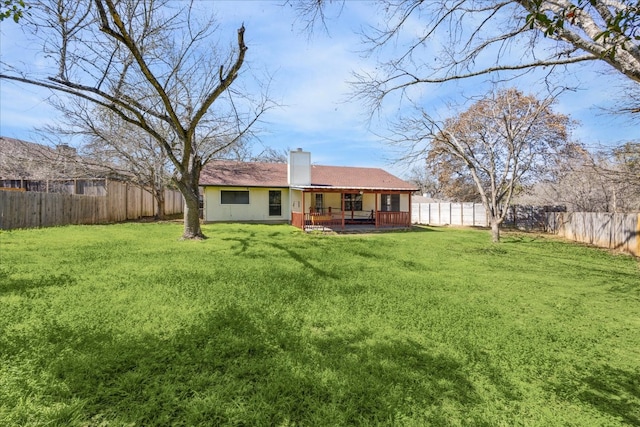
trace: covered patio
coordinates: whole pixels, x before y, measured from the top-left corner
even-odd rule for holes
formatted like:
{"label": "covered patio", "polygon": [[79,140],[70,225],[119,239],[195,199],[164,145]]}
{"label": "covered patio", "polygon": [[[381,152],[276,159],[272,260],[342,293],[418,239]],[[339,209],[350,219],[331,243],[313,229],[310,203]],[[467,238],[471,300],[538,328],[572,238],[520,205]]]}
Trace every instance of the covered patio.
{"label": "covered patio", "polygon": [[318,230],[323,231],[348,231],[368,229],[373,230],[383,228],[411,228],[411,190],[395,188],[332,188],[312,186],[290,188],[290,198],[292,202],[291,224],[306,231]]}

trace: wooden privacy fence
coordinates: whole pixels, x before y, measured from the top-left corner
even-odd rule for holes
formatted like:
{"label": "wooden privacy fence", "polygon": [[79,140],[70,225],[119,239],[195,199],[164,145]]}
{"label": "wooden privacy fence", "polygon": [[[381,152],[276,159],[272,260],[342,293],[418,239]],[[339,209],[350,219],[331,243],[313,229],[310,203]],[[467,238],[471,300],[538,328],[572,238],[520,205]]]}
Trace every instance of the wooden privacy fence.
{"label": "wooden privacy fence", "polygon": [[[596,213],[574,212],[552,212],[560,207],[552,206],[533,207],[529,206],[511,206],[503,225],[528,230],[537,229],[550,233],[556,234],[567,239],[626,252],[640,257],[640,213]],[[488,222],[486,212],[482,204],[464,203],[412,203],[412,224],[435,225],[488,226]]]}
{"label": "wooden privacy fence", "polygon": [[[156,203],[151,193],[143,188],[127,183],[115,181],[107,181],[107,191],[105,196],[93,196],[53,193],[6,191],[0,191],[0,229],[31,228],[75,224],[94,224],[124,221],[149,216],[154,216],[156,212]],[[183,212],[183,197],[178,191],[166,189],[165,194],[165,213],[169,215]]]}
{"label": "wooden privacy fence", "polygon": [[592,244],[598,246],[627,252],[640,257],[640,213],[604,213],[582,212],[547,212],[546,231],[571,240]]}
{"label": "wooden privacy fence", "polygon": [[412,203],[411,217],[411,222],[415,224],[434,225],[449,225],[472,226],[488,226],[486,211],[482,204],[474,203],[452,203]]}

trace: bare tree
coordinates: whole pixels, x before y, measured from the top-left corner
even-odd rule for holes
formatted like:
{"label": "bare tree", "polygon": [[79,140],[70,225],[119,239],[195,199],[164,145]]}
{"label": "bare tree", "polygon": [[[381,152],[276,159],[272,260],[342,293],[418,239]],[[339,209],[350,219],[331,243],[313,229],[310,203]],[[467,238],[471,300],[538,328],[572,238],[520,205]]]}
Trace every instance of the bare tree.
{"label": "bare tree", "polygon": [[289,159],[289,152],[292,150],[288,147],[280,149],[275,149],[271,147],[265,147],[260,153],[252,157],[251,156],[251,161],[269,163],[288,163]]}
{"label": "bare tree", "polygon": [[172,179],[185,198],[184,228],[183,239],[203,238],[199,220],[199,177],[203,165],[218,154],[249,134],[251,127],[269,107],[268,100],[261,94],[258,99],[251,99],[246,91],[233,90],[232,85],[240,74],[247,50],[244,40],[244,26],[238,29],[234,48],[221,49],[217,42],[221,35],[212,19],[203,19],[203,10],[196,10],[198,3],[176,3],[168,1],[115,0],[95,0],[91,3],[71,0],[52,0],[38,3],[29,19],[38,33],[43,36],[45,49],[55,60],[47,76],[39,76],[4,64],[0,78],[47,88],[108,110],[124,123],[141,130],[168,158],[174,170]]}
{"label": "bare tree", "polygon": [[521,203],[548,205],[564,205],[569,211],[590,212],[633,212],[640,209],[640,158],[640,144],[631,142],[618,147],[601,149],[593,152],[576,143],[569,144],[554,160],[547,177],[529,188],[526,193],[518,198]]}
{"label": "bare tree", "polygon": [[[414,85],[439,84],[491,74],[496,79],[508,79],[532,69],[543,68],[551,70],[555,67],[588,61],[603,61],[636,83],[640,83],[640,7],[635,0],[556,0],[552,1],[534,0],[481,1],[473,0],[379,0],[377,4],[384,18],[380,26],[366,30],[363,36],[371,54],[387,53],[374,70],[360,72],[355,75],[355,93],[373,108],[379,108],[383,100],[391,94],[398,92],[404,93]],[[323,0],[308,0],[301,2],[292,2],[309,25],[325,19],[324,9],[331,3],[348,4],[343,1]]]}
{"label": "bare tree", "polygon": [[[60,119],[54,124],[46,126],[38,131],[47,139],[74,140],[81,138],[78,148],[78,167],[83,168],[88,176],[97,172],[103,175],[118,176],[142,187],[149,189],[156,202],[156,219],[165,218],[165,190],[171,181],[171,168],[169,159],[164,150],[156,141],[138,127],[124,121],[110,110],[72,98],[64,102],[49,101],[60,113]],[[171,133],[167,128],[164,138],[171,139]]]}
{"label": "bare tree", "polygon": [[396,130],[395,143],[406,148],[405,159],[424,158],[430,150],[457,160],[475,183],[476,189],[488,213],[493,242],[498,242],[500,237],[499,228],[507,213],[507,209],[518,186],[527,184],[528,180],[538,176],[546,170],[549,154],[561,150],[567,142],[570,122],[566,116],[552,112],[552,107],[555,98],[551,97],[541,100],[531,95],[525,95],[514,89],[496,91],[475,103],[467,110],[440,123],[423,113],[422,117],[403,120]]}
{"label": "bare tree", "polygon": [[445,146],[435,144],[427,149],[426,158],[426,171],[432,175],[437,182],[440,195],[445,199],[457,202],[470,202],[477,203],[481,202],[481,198],[471,175],[469,174],[464,162],[456,156],[451,154]]}
{"label": "bare tree", "polygon": [[428,166],[422,165],[419,164],[411,168],[407,177],[405,179],[419,189],[420,195],[426,195],[432,198],[440,198],[444,196],[441,190],[439,181],[432,176],[429,172]]}
{"label": "bare tree", "polygon": [[548,205],[563,206],[570,211],[589,212],[607,212],[611,210],[614,204],[609,180],[597,170],[596,164],[599,163],[599,159],[581,144],[575,143],[567,144],[563,149],[550,159],[551,163],[547,175],[526,188],[517,198],[517,203],[533,205]]}
{"label": "bare tree", "polygon": [[594,165],[597,171],[607,179],[610,184],[613,200],[613,211],[636,211],[640,210],[640,142],[634,141],[630,141],[620,146],[603,150],[599,154],[600,161]]}

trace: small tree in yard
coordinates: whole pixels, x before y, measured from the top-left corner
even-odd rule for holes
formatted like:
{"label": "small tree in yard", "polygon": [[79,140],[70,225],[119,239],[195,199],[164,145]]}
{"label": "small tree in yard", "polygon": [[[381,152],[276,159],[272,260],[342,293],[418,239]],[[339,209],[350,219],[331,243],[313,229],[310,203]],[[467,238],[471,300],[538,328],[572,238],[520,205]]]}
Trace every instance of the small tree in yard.
{"label": "small tree in yard", "polygon": [[199,179],[202,168],[209,160],[230,147],[249,133],[251,127],[268,108],[268,100],[263,96],[256,100],[232,88],[243,66],[247,49],[244,40],[244,27],[238,29],[235,45],[223,56],[216,40],[219,34],[213,20],[202,20],[202,11],[194,10],[195,3],[129,0],[96,0],[89,2],[74,0],[52,0],[35,2],[24,26],[43,38],[43,46],[48,58],[54,58],[48,75],[40,76],[4,63],[0,78],[48,88],[81,101],[76,110],[70,102],[67,107],[80,117],[87,117],[87,104],[93,104],[97,110],[107,110],[128,127],[137,129],[167,157],[174,170],[172,179],[185,198],[184,226],[183,239],[203,238],[199,218]]}
{"label": "small tree in yard", "polygon": [[397,129],[395,142],[405,146],[407,158],[423,158],[430,153],[448,157],[463,165],[464,170],[458,171],[470,176],[488,213],[493,242],[498,242],[500,238],[500,226],[506,215],[508,206],[517,188],[545,171],[550,155],[560,150],[567,144],[569,120],[566,116],[552,112],[553,97],[542,100],[514,89],[508,89],[494,92],[473,104],[468,110],[441,123],[424,114],[419,118],[409,118]]}

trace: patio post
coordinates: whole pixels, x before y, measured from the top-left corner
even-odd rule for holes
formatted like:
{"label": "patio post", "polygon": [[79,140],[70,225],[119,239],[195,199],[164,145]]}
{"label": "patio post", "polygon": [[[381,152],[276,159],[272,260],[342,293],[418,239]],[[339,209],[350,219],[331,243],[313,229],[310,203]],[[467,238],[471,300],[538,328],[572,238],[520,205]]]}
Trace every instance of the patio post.
{"label": "patio post", "polygon": [[345,216],[344,218],[345,212],[344,214],[345,208],[344,193],[342,192],[340,193],[341,197],[341,217],[342,225],[341,223],[342,230],[344,230],[345,224]]}
{"label": "patio post", "polygon": [[376,230],[379,226],[378,223],[378,194],[380,193],[376,192],[374,193],[375,197],[375,209],[374,213],[375,217],[374,222],[375,220],[375,226]]}
{"label": "patio post", "polygon": [[407,227],[411,228],[412,218],[412,204],[411,199],[412,193],[410,192],[408,193],[409,199],[408,201],[409,205],[409,215]]}

